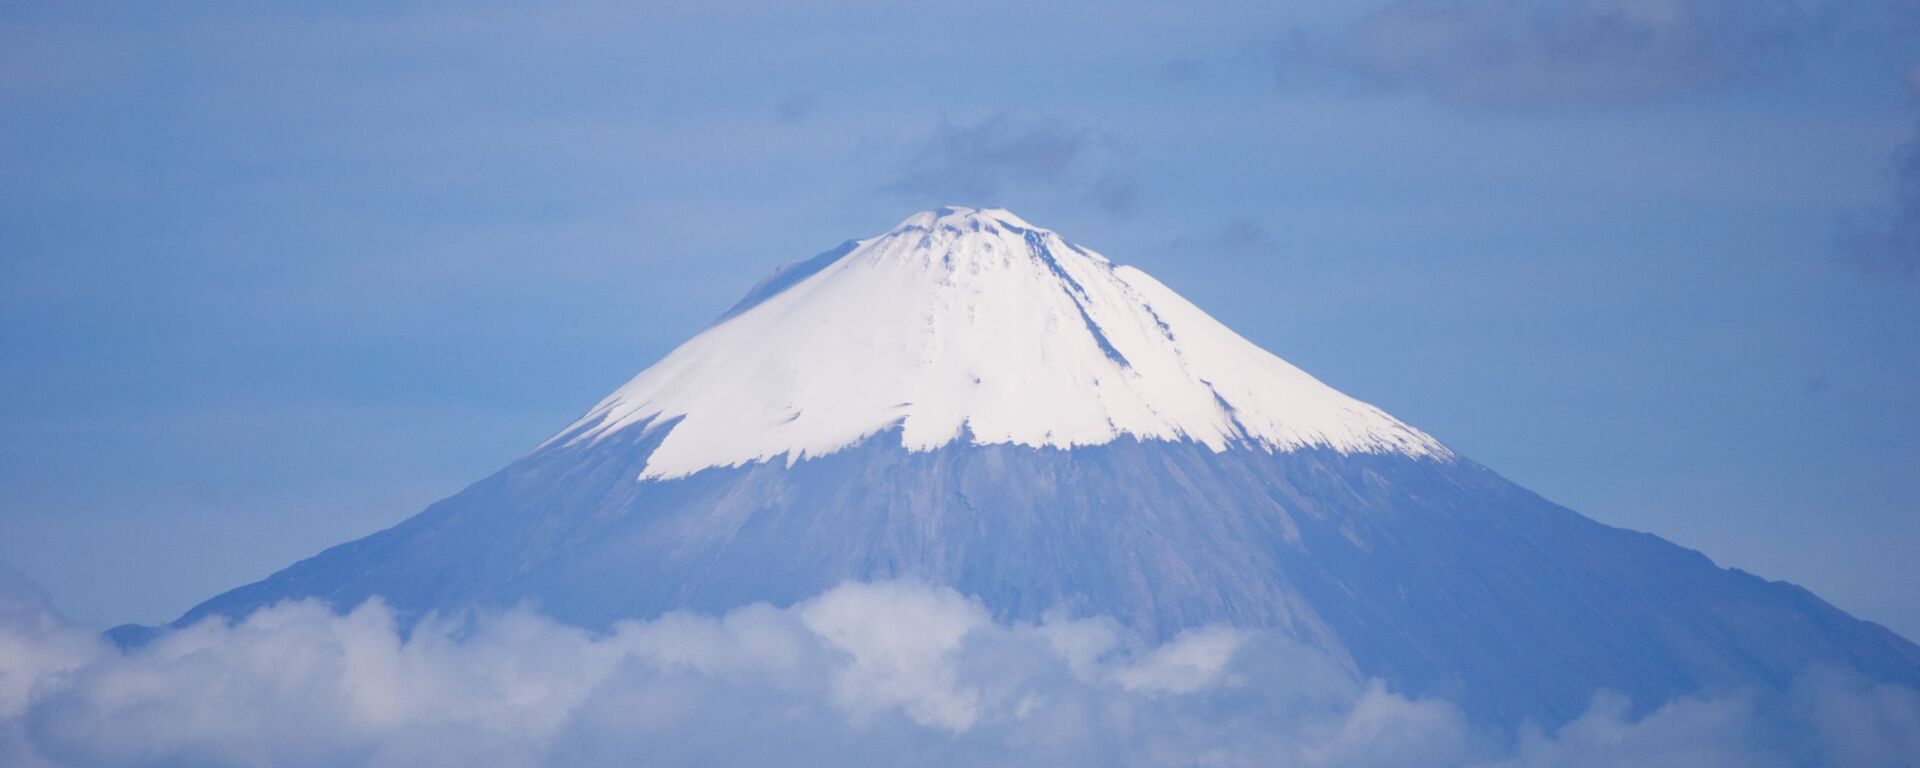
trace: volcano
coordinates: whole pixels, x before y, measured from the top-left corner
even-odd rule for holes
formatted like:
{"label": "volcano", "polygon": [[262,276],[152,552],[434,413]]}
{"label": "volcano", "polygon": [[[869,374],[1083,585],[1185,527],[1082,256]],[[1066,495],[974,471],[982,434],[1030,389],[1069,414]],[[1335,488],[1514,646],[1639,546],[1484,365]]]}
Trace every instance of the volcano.
{"label": "volcano", "polygon": [[774,272],[720,318],[521,459],[390,529],[331,549],[193,608],[177,623],[244,614],[284,599],[319,598],[346,609],[376,596],[410,615],[529,603],[555,618],[594,628],[677,610],[720,611],[757,601],[790,604],[849,580],[911,578],[973,594],[1001,619],[1034,620],[1051,611],[1111,615],[1145,638],[1217,623],[1274,632],[1319,649],[1356,674],[1381,678],[1397,691],[1449,699],[1485,719],[1561,721],[1581,713],[1598,690],[1619,691],[1644,707],[1693,692],[1755,685],[1781,687],[1809,667],[1837,667],[1876,679],[1920,686],[1920,648],[1880,626],[1851,617],[1799,587],[1716,566],[1705,556],[1650,535],[1602,525],[1523,489],[1379,409],[1344,395],[1242,338],[1154,279],[999,209],[944,208]]}

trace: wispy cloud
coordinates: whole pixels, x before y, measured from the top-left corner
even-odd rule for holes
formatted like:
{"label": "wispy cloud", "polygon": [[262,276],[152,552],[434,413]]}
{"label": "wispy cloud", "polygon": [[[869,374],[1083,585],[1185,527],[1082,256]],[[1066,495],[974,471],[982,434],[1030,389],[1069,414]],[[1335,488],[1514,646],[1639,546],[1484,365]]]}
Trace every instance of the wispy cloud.
{"label": "wispy cloud", "polygon": [[[1920,274],[1920,120],[1916,120],[1914,135],[1894,152],[1889,164],[1895,187],[1893,203],[1885,209],[1851,215],[1842,221],[1836,240],[1837,252],[1843,263],[1870,277],[1897,279],[1911,279]],[[1920,64],[1908,71],[1907,84],[1916,104],[1920,107]]]}
{"label": "wispy cloud", "polygon": [[1442,100],[1488,105],[1529,105],[1630,102],[1679,96],[1789,71],[1825,23],[1826,13],[1807,0],[1395,0],[1332,36],[1294,34],[1276,48],[1283,75],[1304,68],[1332,68],[1364,83],[1421,92]]}
{"label": "wispy cloud", "polygon": [[1355,678],[1325,655],[1273,636],[1219,628],[1196,630],[1157,646],[1141,643],[1108,618],[1056,618],[1037,624],[995,623],[978,602],[947,589],[897,582],[844,585],[790,608],[751,605],[719,616],[676,614],[593,633],[522,611],[430,620],[406,632],[378,601],[340,615],[313,601],[276,605],[238,622],[212,621],[166,634],[139,650],[117,652],[56,617],[41,600],[0,598],[0,763],[12,766],[233,765],[671,765],[1003,764],[1354,766],[1499,765],[1889,765],[1920,752],[1920,693],[1833,675],[1811,675],[1790,692],[1676,700],[1636,720],[1618,697],[1601,696],[1587,715],[1556,729],[1525,728],[1517,740],[1474,728],[1446,702],[1409,698]]}
{"label": "wispy cloud", "polygon": [[887,189],[920,205],[949,203],[1003,205],[1009,196],[1045,196],[1070,202],[1090,204],[1114,216],[1128,213],[1134,198],[1134,185],[1126,168],[1127,145],[1104,131],[1002,112],[972,124],[957,124],[944,120],[918,148]]}
{"label": "wispy cloud", "polygon": [[776,111],[781,121],[785,123],[797,123],[805,120],[813,115],[817,107],[817,97],[811,93],[795,93],[782,98],[776,105]]}
{"label": "wispy cloud", "polygon": [[1244,262],[1275,257],[1281,249],[1267,226],[1257,219],[1245,216],[1235,216],[1216,228],[1177,236],[1161,243],[1160,250],[1177,257],[1208,258]]}

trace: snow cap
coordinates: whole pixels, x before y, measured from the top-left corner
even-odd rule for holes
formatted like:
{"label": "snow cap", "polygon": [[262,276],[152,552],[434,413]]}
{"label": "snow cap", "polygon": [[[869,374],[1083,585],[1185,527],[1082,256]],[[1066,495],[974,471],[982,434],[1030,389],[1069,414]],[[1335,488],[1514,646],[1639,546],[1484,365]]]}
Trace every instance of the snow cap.
{"label": "snow cap", "polygon": [[1078,246],[1003,209],[946,208],[912,215],[893,229],[778,270],[718,321],[613,393],[547,445],[593,441],[626,429],[668,430],[646,463],[642,479],[662,479],[782,457],[791,463],[832,453],[889,430],[909,450],[930,450],[958,441],[1068,449],[1121,439],[1195,441],[1216,451],[1320,448],[1452,459],[1439,442],[1368,404],[1348,397],[1241,337],[1151,277]]}

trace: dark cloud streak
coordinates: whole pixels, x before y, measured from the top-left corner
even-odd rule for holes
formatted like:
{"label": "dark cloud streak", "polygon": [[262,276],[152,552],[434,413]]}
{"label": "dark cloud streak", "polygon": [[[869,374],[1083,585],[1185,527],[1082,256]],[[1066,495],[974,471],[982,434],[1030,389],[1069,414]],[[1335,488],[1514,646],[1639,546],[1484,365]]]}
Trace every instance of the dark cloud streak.
{"label": "dark cloud streak", "polygon": [[1489,106],[1527,106],[1628,103],[1677,97],[1771,77],[1790,70],[1827,23],[1828,11],[1806,0],[1450,0],[1396,0],[1331,36],[1294,32],[1276,47],[1276,61],[1284,80],[1305,71],[1331,71],[1364,85],[1420,92],[1443,101]]}
{"label": "dark cloud streak", "polygon": [[813,115],[817,107],[817,97],[810,93],[796,93],[783,98],[776,106],[776,112],[783,123],[797,123],[805,120]]}
{"label": "dark cloud streak", "polygon": [[959,124],[943,119],[932,135],[915,150],[902,173],[885,187],[889,191],[920,206],[951,203],[1004,206],[1013,204],[1008,198],[1042,197],[1069,203],[1090,205],[1114,217],[1129,213],[1135,196],[1135,186],[1126,168],[1127,144],[1105,131],[1001,112],[973,124]]}
{"label": "dark cloud streak", "polygon": [[1236,216],[1214,229],[1197,233],[1180,235],[1161,243],[1160,250],[1176,258],[1187,259],[1216,259],[1241,263],[1275,258],[1279,255],[1280,247],[1269,229],[1257,219],[1245,216]]}
{"label": "dark cloud streak", "polygon": [[[1895,190],[1892,206],[1883,210],[1850,215],[1842,220],[1836,240],[1836,250],[1841,262],[1870,278],[1908,280],[1920,275],[1920,120],[1916,120],[1914,135],[1894,152],[1889,164]],[[1907,83],[1916,104],[1920,106],[1920,66],[1916,66],[1908,72]]]}

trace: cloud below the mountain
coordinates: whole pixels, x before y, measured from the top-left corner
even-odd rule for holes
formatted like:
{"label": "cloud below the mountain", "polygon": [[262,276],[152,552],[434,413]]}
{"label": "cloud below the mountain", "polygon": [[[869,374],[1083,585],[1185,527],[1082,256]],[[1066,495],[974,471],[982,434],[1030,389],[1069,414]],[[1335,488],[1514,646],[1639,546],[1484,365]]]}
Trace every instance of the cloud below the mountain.
{"label": "cloud below the mountain", "polygon": [[389,609],[373,601],[341,616],[313,602],[282,604],[235,623],[212,621],[169,633],[137,651],[112,650],[31,599],[0,600],[0,762],[11,766],[208,765],[603,765],[607,764],[816,765],[1190,764],[1295,766],[1741,764],[1891,764],[1920,752],[1920,698],[1911,689],[1873,685],[1837,675],[1810,675],[1788,694],[1676,700],[1636,720],[1621,699],[1602,695],[1587,715],[1550,733],[1527,727],[1515,740],[1475,731],[1451,704],[1400,695],[1354,677],[1326,656],[1272,636],[1217,628],[1191,631],[1157,646],[1138,642],[1109,619],[1054,618],[1037,624],[997,624],[978,602],[947,589],[898,583],[846,584],[788,609],[756,604],[718,616],[677,614],[594,633],[520,610],[425,622],[404,632]]}

